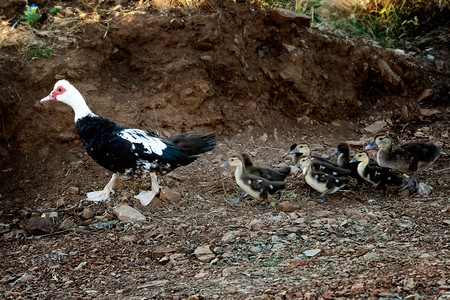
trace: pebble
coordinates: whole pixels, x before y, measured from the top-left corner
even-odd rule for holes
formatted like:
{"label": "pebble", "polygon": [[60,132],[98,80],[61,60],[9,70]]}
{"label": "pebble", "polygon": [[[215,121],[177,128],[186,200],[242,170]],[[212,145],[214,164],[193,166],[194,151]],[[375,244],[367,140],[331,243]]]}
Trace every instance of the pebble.
{"label": "pebble", "polygon": [[161,187],[159,198],[163,201],[165,201],[171,203],[178,203],[182,200],[182,196],[181,193],[178,192],[165,187],[163,187],[162,189]]}
{"label": "pebble", "polygon": [[81,213],[81,217],[84,219],[89,219],[93,217],[94,215],[94,213],[90,208],[86,207],[86,209],[85,207]]}
{"label": "pebble", "polygon": [[195,249],[194,253],[199,260],[203,262],[211,262],[215,257],[215,255],[211,250],[209,245],[205,245],[207,246],[200,246]]}
{"label": "pebble", "polygon": [[59,229],[62,230],[68,230],[73,228],[77,225],[76,224],[71,217],[67,218],[60,224]]}
{"label": "pebble", "polygon": [[51,220],[39,217],[35,217],[28,219],[25,224],[25,228],[28,233],[32,235],[42,235],[51,233],[54,225],[52,221]]}
{"label": "pebble", "polygon": [[321,249],[309,249],[311,250],[307,250],[303,252],[304,255],[308,257],[313,257],[317,255],[321,252]]}
{"label": "pebble", "polygon": [[113,208],[113,213],[117,216],[119,220],[126,222],[138,222],[145,221],[146,217],[143,215],[137,210],[125,204],[121,205],[120,205]]}

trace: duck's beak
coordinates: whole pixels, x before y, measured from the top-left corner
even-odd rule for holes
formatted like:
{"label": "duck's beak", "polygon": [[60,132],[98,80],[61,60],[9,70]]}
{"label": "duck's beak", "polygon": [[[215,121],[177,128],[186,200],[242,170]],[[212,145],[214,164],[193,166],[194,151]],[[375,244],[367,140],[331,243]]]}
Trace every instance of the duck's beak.
{"label": "duck's beak", "polygon": [[53,95],[51,94],[46,97],[40,100],[40,102],[45,102],[55,100],[57,99],[51,96]]}
{"label": "duck's beak", "polygon": [[364,150],[368,150],[376,147],[377,146],[375,140],[373,140],[370,144],[365,147]]}
{"label": "duck's beak", "polygon": [[299,150],[296,148],[293,149],[293,150],[286,152],[286,155],[291,154],[299,153]]}
{"label": "duck's beak", "polygon": [[334,156],[338,154],[339,152],[339,150],[337,149],[330,155]]}
{"label": "duck's beak", "polygon": [[229,162],[227,161],[225,162],[220,166],[223,167],[230,166]]}
{"label": "duck's beak", "polygon": [[298,162],[295,166],[295,167],[300,168],[301,166],[300,162]]}
{"label": "duck's beak", "polygon": [[350,163],[358,161],[357,160],[355,156],[351,161],[350,159]]}

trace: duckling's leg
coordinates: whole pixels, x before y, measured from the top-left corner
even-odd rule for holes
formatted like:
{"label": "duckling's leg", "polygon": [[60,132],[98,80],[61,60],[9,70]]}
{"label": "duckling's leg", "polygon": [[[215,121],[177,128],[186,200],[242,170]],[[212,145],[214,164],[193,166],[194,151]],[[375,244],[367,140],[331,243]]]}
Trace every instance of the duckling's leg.
{"label": "duckling's leg", "polygon": [[403,186],[398,189],[398,191],[402,191],[408,188],[413,189],[417,189],[419,185],[419,180],[417,178],[417,172],[415,172],[409,181]]}
{"label": "duckling's leg", "polygon": [[111,193],[114,193],[113,189],[116,179],[117,181],[118,176],[117,174],[113,174],[110,180],[104,188],[103,190],[99,191],[88,192],[87,194],[87,198],[84,200],[88,201],[103,202],[109,199]]}
{"label": "duckling's leg", "polygon": [[314,199],[316,202],[321,203],[325,203],[326,199],[325,198],[327,194],[328,194],[330,190],[327,190],[323,192],[318,196],[315,196]]}
{"label": "duckling's leg", "polygon": [[143,191],[134,198],[138,199],[140,201],[141,205],[145,206],[149,205],[154,198],[159,192],[159,186],[157,178],[156,173],[152,172],[151,174],[150,172],[151,180],[151,184],[152,190],[150,191]]}
{"label": "duckling's leg", "polygon": [[235,205],[239,203],[243,199],[247,196],[247,193],[243,191],[242,191],[237,198],[233,198],[229,200],[229,202],[231,205]]}

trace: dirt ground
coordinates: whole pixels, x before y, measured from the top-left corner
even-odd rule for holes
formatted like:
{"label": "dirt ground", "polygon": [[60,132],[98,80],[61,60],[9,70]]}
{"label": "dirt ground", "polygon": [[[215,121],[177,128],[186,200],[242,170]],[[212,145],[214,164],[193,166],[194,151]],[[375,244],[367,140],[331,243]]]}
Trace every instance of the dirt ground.
{"label": "dirt ground", "polygon": [[[63,8],[57,17],[48,16],[37,25],[34,35],[54,47],[55,57],[27,60],[17,45],[4,43],[0,47],[0,202],[0,299],[288,299],[450,299],[449,244],[450,209],[449,68],[450,32],[447,27],[438,28],[425,37],[416,39],[403,54],[301,25],[299,19],[285,17],[243,1],[226,1],[194,11],[182,8],[160,10],[126,1],[101,1],[97,6],[83,1],[35,1],[43,12],[58,4]],[[376,129],[388,129],[396,144],[417,140],[437,143],[445,152],[434,165],[420,175],[420,180],[433,187],[432,195],[420,195],[414,192],[399,194],[391,187],[385,197],[376,197],[374,189],[346,190],[329,196],[325,204],[316,203],[303,179],[296,173],[288,177],[278,208],[260,212],[251,198],[233,206],[228,201],[239,194],[230,169],[220,167],[230,154],[249,152],[256,164],[276,167],[293,163],[284,154],[294,142],[307,141],[315,154],[329,157],[339,142],[350,141],[359,146],[370,141]],[[149,207],[142,207],[133,196],[149,186],[147,181],[121,178],[111,199],[104,203],[84,202],[86,192],[103,188],[111,176],[88,156],[76,133],[71,108],[59,103],[38,103],[60,78],[68,79],[80,90],[93,112],[123,125],[145,129],[164,137],[181,132],[218,132],[218,146],[189,165],[158,179],[165,190],[181,193],[181,198],[156,199]],[[146,221],[131,223],[119,221],[112,208],[124,203],[135,208],[146,217]],[[43,215],[53,223],[51,233],[31,236],[26,221]],[[18,19],[24,8],[15,1],[6,1],[1,13],[4,22]],[[13,35],[25,34],[27,29],[21,24]],[[82,13],[99,16],[95,21]],[[68,230],[60,224],[72,222]],[[426,54],[434,55],[435,61],[428,60]]]}

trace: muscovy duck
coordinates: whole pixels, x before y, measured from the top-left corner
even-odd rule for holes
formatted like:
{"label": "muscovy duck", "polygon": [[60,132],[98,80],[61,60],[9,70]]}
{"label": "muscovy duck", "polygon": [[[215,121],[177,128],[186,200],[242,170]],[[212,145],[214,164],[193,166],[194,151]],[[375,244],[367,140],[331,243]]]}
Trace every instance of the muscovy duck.
{"label": "muscovy duck", "polygon": [[277,169],[271,169],[271,168],[255,166],[252,161],[249,154],[245,153],[242,153],[241,156],[243,160],[246,171],[251,174],[262,177],[270,181],[284,181],[290,173],[291,169],[288,165]]}
{"label": "muscovy duck", "polygon": [[221,165],[223,167],[228,166],[232,166],[236,167],[235,174],[235,180],[239,187],[251,196],[259,200],[265,200],[265,206],[260,206],[257,208],[261,210],[269,207],[268,199],[274,194],[278,191],[285,188],[285,183],[282,181],[270,181],[262,177],[251,174],[245,169],[244,163],[243,159],[239,156],[235,155],[236,156],[231,156],[228,160]]}
{"label": "muscovy duck", "polygon": [[413,175],[405,185],[398,190],[401,191],[407,188],[411,189],[418,188],[419,184],[417,177],[418,173],[429,167],[433,162],[437,160],[441,153],[441,148],[431,143],[413,142],[404,144],[394,149],[393,148],[391,139],[385,134],[380,134],[375,136],[374,140],[370,144],[365,147],[365,150],[378,147],[377,157],[377,161],[380,166],[390,168],[396,172],[408,173]]}
{"label": "muscovy duck", "polygon": [[402,184],[402,177],[393,172],[391,168],[383,167],[369,163],[369,155],[365,152],[358,152],[355,156],[349,163],[358,163],[357,169],[359,176],[376,187],[382,190],[384,195],[386,192],[386,184],[394,185],[398,186]]}
{"label": "muscovy duck", "polygon": [[346,177],[337,177],[324,172],[315,170],[311,167],[312,163],[315,159],[308,156],[302,156],[299,161],[297,165],[301,168],[306,182],[309,185],[316,190],[321,193],[320,195],[315,197],[314,200],[320,203],[324,203],[326,195],[329,194],[334,193],[345,186],[350,180]]}
{"label": "muscovy duck", "polygon": [[156,173],[165,174],[180,166],[187,165],[196,160],[199,155],[213,149],[217,141],[217,134],[211,133],[206,135],[188,134],[183,134],[167,138],[158,137],[144,130],[120,126],[105,118],[95,115],[89,108],[80,92],[66,80],[59,80],[50,95],[42,99],[41,102],[56,100],[71,106],[75,114],[75,122],[78,133],[85,146],[87,153],[101,166],[114,173],[111,179],[103,190],[87,193],[87,201],[105,201],[109,198],[119,174],[145,177],[150,172],[152,191],[143,191],[135,197],[144,205],[148,205],[159,192],[159,187]]}

